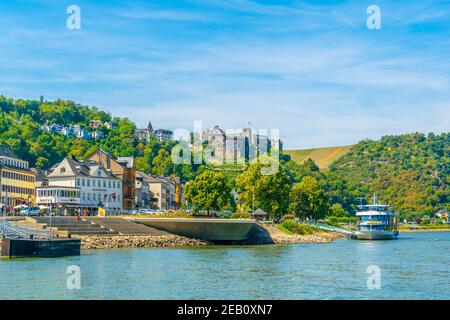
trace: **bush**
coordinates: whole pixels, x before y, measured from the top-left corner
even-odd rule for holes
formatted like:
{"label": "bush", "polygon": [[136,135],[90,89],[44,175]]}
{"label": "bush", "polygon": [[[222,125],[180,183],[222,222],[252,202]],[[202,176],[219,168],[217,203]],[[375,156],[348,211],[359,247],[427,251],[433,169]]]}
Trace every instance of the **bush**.
{"label": "bush", "polygon": [[339,223],[347,223],[345,224],[354,223],[352,224],[356,223],[356,217],[341,217],[331,216],[327,216],[326,219],[330,222],[326,223],[333,226],[339,226]]}
{"label": "bush", "polygon": [[285,220],[281,225],[281,227],[286,229],[293,233],[301,235],[308,235],[320,232],[324,232],[322,230],[311,225],[304,224],[300,224],[292,220]]}
{"label": "bush", "polygon": [[284,214],[286,215],[282,215],[284,216],[282,217],[284,221],[289,220],[294,220],[295,218],[296,217],[292,214]]}
{"label": "bush", "polygon": [[280,225],[286,229],[292,232],[297,229],[298,225],[299,224],[292,220],[286,220]]}
{"label": "bush", "polygon": [[236,212],[231,215],[231,219],[251,219],[252,217],[249,213],[241,212]]}

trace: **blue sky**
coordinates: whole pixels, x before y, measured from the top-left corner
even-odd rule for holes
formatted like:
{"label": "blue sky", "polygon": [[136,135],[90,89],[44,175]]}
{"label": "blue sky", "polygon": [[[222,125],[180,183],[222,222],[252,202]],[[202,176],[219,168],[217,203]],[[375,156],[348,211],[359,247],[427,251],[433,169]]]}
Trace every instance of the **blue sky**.
{"label": "blue sky", "polygon": [[[48,99],[68,99],[107,110],[116,116],[128,117],[143,127],[150,119],[155,127],[193,130],[193,120],[203,120],[205,128],[217,124],[225,128],[242,128],[250,121],[255,129],[278,129],[287,149],[351,144],[365,138],[378,138],[383,135],[413,132],[450,131],[450,1],[283,1],[267,0],[105,1],[30,1],[10,0],[0,2],[0,94],[15,98],[38,98],[42,94]],[[377,4],[381,10],[382,30],[367,30],[367,6]],[[73,3],[81,8],[81,30],[66,29],[67,7]]]}

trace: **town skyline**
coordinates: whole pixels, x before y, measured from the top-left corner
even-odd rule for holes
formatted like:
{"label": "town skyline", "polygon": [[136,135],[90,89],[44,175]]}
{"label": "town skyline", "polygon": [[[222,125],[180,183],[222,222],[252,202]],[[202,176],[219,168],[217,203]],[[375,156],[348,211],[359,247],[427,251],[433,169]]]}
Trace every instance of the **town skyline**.
{"label": "town skyline", "polygon": [[[269,1],[176,1],[168,3],[162,1],[125,3],[106,1],[101,3],[77,2],[81,12],[81,29],[69,30],[66,26],[67,4],[36,1],[32,10],[21,2],[14,0],[0,4],[4,17],[0,23],[0,38],[5,49],[0,56],[4,62],[0,68],[0,92],[6,96],[20,98],[35,98],[42,95],[51,100],[59,98],[108,110],[115,116],[126,116],[142,127],[150,119],[157,119],[161,127],[187,129],[196,120],[202,120],[208,128],[217,125],[226,128],[245,127],[249,120],[258,128],[279,128],[287,150],[352,144],[364,138],[375,139],[387,134],[398,134],[418,131],[442,133],[449,128],[449,58],[444,54],[448,49],[448,5],[434,1],[426,3],[412,1],[407,6],[381,1],[377,3],[381,11],[381,30],[369,30],[366,25],[367,5],[346,0],[335,3],[286,1],[276,3]],[[378,125],[367,127],[368,122]]]}

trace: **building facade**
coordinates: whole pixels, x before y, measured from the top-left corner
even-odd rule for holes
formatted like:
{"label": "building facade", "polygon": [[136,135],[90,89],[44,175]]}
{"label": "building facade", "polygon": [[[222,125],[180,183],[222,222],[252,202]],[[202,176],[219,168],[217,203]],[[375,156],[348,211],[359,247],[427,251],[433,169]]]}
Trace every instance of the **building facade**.
{"label": "building facade", "polygon": [[166,142],[172,140],[173,140],[173,131],[166,129],[157,129],[154,133],[154,135],[158,140],[162,142]]}
{"label": "building facade", "polygon": [[135,198],[136,208],[151,208],[150,201],[150,193],[147,176],[144,172],[138,171],[136,171],[136,177],[135,182],[136,190],[136,194]]}
{"label": "building facade", "polygon": [[181,183],[179,177],[157,177],[140,171],[136,171],[136,181],[137,189],[136,202],[138,207],[143,208],[148,208],[165,210],[174,209],[180,209],[183,202],[183,188]]}
{"label": "building facade", "polygon": [[114,211],[118,211],[123,209],[122,181],[112,173],[105,169],[102,164],[93,160],[89,160],[79,161],[74,158],[65,158],[63,161],[53,167],[47,176],[48,182],[48,186],[36,187],[37,196],[36,201],[39,205],[45,205],[55,207],[82,208],[95,209],[101,207]]}
{"label": "building facade", "polygon": [[149,122],[147,128],[136,129],[136,134],[139,140],[147,142],[150,141],[151,137],[153,136],[154,132],[151,122]]}
{"label": "building facade", "polygon": [[122,205],[123,209],[131,210],[135,208],[135,199],[136,195],[135,182],[135,175],[136,173],[134,159],[131,157],[123,157],[115,159],[108,153],[102,150],[98,149],[86,157],[86,160],[96,161],[108,172],[121,180],[122,190]]}
{"label": "building facade", "polygon": [[135,132],[137,136],[140,141],[148,142],[153,137],[162,142],[167,142],[165,141],[173,140],[173,131],[166,129],[160,129],[154,130],[152,125],[150,121],[147,127],[148,128],[138,128]]}
{"label": "building facade", "polygon": [[24,204],[29,205],[33,205],[35,202],[35,173],[29,168],[29,164],[27,161],[19,159],[9,148],[0,146],[0,196],[2,207],[6,206],[7,207]]}

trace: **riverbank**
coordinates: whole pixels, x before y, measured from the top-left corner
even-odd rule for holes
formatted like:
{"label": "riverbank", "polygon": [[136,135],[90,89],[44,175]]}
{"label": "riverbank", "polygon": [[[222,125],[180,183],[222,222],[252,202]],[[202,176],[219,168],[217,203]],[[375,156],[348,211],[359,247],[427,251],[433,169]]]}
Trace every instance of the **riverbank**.
{"label": "riverbank", "polygon": [[105,249],[128,248],[141,248],[164,247],[197,247],[209,245],[211,244],[209,242],[200,240],[192,239],[176,235],[143,236],[141,235],[137,236],[125,235],[113,235],[109,236],[78,236],[81,240],[81,249],[84,250]]}
{"label": "riverbank", "polygon": [[304,235],[294,234],[290,235],[283,232],[275,226],[267,226],[263,228],[265,228],[268,232],[274,244],[299,244],[303,243],[306,244],[310,244],[329,243],[337,239],[344,238],[345,236],[341,234],[333,232],[319,232],[312,234],[308,235]]}
{"label": "riverbank", "polygon": [[[217,243],[174,235],[143,236],[143,235],[110,235],[106,236],[78,236],[81,240],[81,250],[109,249],[128,248],[144,248],[167,247],[198,247],[210,245]],[[309,235],[296,235],[298,234],[289,235],[282,232],[275,226],[265,226],[260,236],[244,241],[234,241],[229,244],[236,245],[257,245],[280,244],[308,244],[329,243],[344,236],[340,234],[331,232],[322,232]]]}
{"label": "riverbank", "polygon": [[450,232],[450,228],[440,229],[433,228],[431,229],[399,229],[399,232],[401,233],[405,233],[422,232]]}

